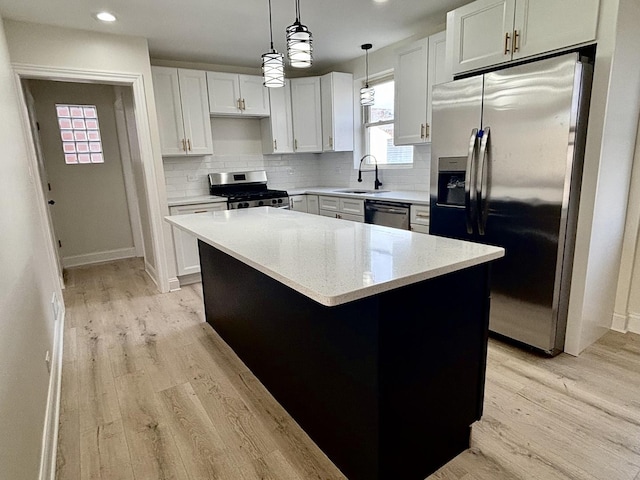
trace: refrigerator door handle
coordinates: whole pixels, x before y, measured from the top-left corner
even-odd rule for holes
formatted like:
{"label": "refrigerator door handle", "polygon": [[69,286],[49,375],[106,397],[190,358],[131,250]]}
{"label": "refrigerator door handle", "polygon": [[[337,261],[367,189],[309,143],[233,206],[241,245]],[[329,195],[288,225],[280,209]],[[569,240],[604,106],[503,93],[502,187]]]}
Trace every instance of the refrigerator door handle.
{"label": "refrigerator door handle", "polygon": [[490,176],[489,170],[490,168],[490,161],[487,161],[487,156],[490,156],[490,127],[485,127],[482,133],[480,152],[479,156],[480,164],[477,174],[477,198],[478,212],[477,219],[478,233],[485,236],[485,230],[488,213],[488,195]]}
{"label": "refrigerator door handle", "polygon": [[475,214],[476,178],[476,164],[475,159],[477,148],[478,129],[474,128],[471,132],[469,142],[467,162],[465,176],[465,204],[466,228],[468,234],[473,234],[473,227]]}

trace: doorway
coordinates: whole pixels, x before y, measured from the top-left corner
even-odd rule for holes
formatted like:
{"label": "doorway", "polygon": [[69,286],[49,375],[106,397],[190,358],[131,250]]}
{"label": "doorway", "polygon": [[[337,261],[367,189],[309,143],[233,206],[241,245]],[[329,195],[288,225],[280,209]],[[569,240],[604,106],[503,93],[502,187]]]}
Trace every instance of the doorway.
{"label": "doorway", "polygon": [[134,169],[131,164],[132,152],[138,145],[132,145],[129,133],[132,125],[127,125],[123,97],[132,97],[129,87],[116,87],[108,84],[82,83],[32,79],[22,81],[30,117],[44,195],[48,203],[54,244],[57,250],[60,268],[82,265],[144,255],[144,244]]}

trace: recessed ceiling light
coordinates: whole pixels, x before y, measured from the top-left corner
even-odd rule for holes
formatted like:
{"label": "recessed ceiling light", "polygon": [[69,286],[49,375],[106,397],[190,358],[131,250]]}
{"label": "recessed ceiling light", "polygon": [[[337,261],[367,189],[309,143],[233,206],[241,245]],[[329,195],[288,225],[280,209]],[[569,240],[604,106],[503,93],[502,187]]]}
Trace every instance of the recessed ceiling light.
{"label": "recessed ceiling light", "polygon": [[96,14],[96,18],[101,21],[106,22],[114,22],[116,21],[116,17],[112,14],[108,12],[100,12]]}
{"label": "recessed ceiling light", "polygon": [[376,3],[385,3],[389,0],[373,0],[375,4]]}

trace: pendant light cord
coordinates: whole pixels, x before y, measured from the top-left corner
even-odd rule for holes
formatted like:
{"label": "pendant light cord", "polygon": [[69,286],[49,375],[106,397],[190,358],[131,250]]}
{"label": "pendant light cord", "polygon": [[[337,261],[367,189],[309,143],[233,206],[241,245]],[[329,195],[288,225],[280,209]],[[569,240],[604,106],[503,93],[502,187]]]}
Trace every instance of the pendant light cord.
{"label": "pendant light cord", "polygon": [[271,0],[269,0],[269,15],[270,35],[270,41],[271,49],[273,52],[274,48],[273,40],[272,23],[272,15]]}
{"label": "pendant light cord", "polygon": [[365,55],[366,73],[366,82],[365,84],[366,88],[369,88],[368,77],[368,50],[369,49],[365,50]]}
{"label": "pendant light cord", "polygon": [[301,15],[300,14],[300,0],[296,0],[296,21],[299,21]]}

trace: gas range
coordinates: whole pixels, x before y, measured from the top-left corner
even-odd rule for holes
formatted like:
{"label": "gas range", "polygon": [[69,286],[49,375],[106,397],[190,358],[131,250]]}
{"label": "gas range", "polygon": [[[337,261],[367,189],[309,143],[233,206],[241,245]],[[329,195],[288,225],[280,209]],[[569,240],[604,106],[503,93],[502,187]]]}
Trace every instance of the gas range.
{"label": "gas range", "polygon": [[271,206],[279,208],[289,208],[289,203],[287,191],[267,189],[267,176],[264,170],[259,171],[216,173],[209,174],[210,195],[223,196],[227,198],[227,209],[236,209],[263,206]]}

